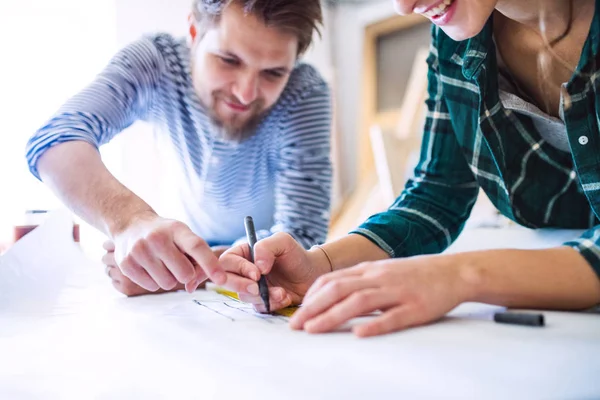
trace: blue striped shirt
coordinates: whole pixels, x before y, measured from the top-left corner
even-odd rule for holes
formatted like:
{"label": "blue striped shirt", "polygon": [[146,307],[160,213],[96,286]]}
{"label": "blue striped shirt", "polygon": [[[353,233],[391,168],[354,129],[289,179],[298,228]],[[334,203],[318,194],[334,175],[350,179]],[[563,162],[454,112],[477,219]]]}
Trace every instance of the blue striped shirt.
{"label": "blue striped shirt", "polygon": [[299,63],[292,72],[289,81],[277,102],[260,123],[253,136],[240,143],[221,140],[193,88],[190,66],[190,48],[184,39],[178,39],[166,34],[157,34],[140,39],[121,50],[89,86],[72,98],[29,140],[26,151],[31,172],[39,178],[36,163],[47,149],[62,142],[81,140],[98,147],[108,142],[117,134],[138,120],[148,121],[167,137],[178,161],[176,179],[182,209],[192,230],[210,243],[231,243],[244,237],[243,216],[252,215],[260,238],[279,231],[291,233],[305,248],[324,241],[328,230],[332,171],[330,159],[330,135],[331,113],[329,88],[317,71],[309,65]]}

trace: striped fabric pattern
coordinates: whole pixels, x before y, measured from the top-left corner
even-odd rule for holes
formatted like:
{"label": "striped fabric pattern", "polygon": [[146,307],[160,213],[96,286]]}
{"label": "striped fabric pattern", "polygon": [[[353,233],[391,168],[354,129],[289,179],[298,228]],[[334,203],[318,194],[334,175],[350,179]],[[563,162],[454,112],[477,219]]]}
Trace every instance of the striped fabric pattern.
{"label": "striped fabric pattern", "polygon": [[467,41],[455,42],[436,26],[432,27],[432,43],[429,58],[427,113],[420,160],[403,192],[388,211],[373,216],[354,232],[368,238],[394,258],[442,252],[461,233],[481,187],[500,212],[517,223],[532,228],[546,228],[587,229],[580,238],[564,244],[579,250],[600,277],[600,87],[600,0],[596,1],[595,15],[576,71],[566,86],[570,103],[565,107],[564,114],[570,149],[566,152],[556,149],[543,138],[529,116],[504,108],[499,97],[498,70],[491,18],[480,34]]}
{"label": "striped fabric pattern", "polygon": [[293,69],[288,83],[278,101],[260,123],[254,135],[241,143],[226,141],[219,137],[196,94],[191,80],[190,49],[184,39],[175,38],[168,34],[157,34],[143,38],[122,49],[89,86],[69,100],[28,142],[26,156],[32,173],[39,178],[36,163],[48,148],[65,141],[82,140],[99,147],[136,121],[143,120],[153,124],[162,143],[168,143],[164,150],[173,155],[176,162],[173,178],[177,185],[185,222],[200,236],[212,244],[229,244],[244,238],[243,217],[252,214],[260,238],[279,232],[288,232],[307,248],[325,240],[330,217],[330,199],[332,172],[330,153],[331,104],[328,86],[313,67],[300,63]]}

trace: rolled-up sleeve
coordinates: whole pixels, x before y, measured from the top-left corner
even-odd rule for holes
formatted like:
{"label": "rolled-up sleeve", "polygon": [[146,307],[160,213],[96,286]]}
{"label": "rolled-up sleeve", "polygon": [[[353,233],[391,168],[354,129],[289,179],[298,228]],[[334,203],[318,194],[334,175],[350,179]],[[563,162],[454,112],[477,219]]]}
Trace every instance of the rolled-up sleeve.
{"label": "rolled-up sleeve", "polygon": [[434,36],[428,60],[428,96],[426,101],[427,113],[419,162],[415,169],[413,178],[408,181],[404,190],[391,207],[385,212],[374,215],[352,233],[364,236],[384,250],[392,257],[403,257],[424,254],[440,253],[454,241],[461,231],[477,198],[479,186],[467,162],[456,137],[444,97],[443,86],[438,71],[438,59]]}

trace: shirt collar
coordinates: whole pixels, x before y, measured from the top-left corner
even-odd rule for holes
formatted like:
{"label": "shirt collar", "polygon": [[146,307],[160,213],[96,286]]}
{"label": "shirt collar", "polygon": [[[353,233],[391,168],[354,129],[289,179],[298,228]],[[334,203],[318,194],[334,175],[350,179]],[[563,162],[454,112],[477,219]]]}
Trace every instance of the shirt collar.
{"label": "shirt collar", "polygon": [[[495,49],[493,41],[493,16],[491,16],[480,33],[474,37],[465,41],[458,46],[457,50],[464,49],[462,58],[463,58],[462,72],[465,78],[470,79],[477,74],[486,60],[489,52]],[[590,61],[595,59],[599,52],[600,42],[600,0],[596,0],[594,14],[589,33],[584,46],[577,70],[583,69]]]}

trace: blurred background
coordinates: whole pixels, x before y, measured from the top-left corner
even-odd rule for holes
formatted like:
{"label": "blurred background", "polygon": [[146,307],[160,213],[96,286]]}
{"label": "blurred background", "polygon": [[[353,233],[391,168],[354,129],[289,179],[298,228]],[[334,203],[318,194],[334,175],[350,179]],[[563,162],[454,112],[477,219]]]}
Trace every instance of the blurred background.
{"label": "blurred background", "polygon": [[[323,2],[325,10],[325,28],[303,60],[317,67],[330,85],[334,94],[335,118],[331,134],[333,142],[332,158],[335,166],[331,238],[344,234],[372,213],[383,210],[399,192],[418,155],[426,84],[426,59],[430,25],[423,17],[395,15],[392,0],[336,0]],[[10,242],[13,225],[20,224],[27,209],[52,209],[61,205],[49,191],[28,172],[24,154],[26,141],[67,99],[88,84],[119,49],[145,33],[163,31],[185,36],[191,0],[105,0],[98,2],[85,2],[77,0],[6,0],[0,3],[0,35],[4,37],[0,70],[0,243]],[[100,150],[104,161],[120,180],[164,215],[176,217],[178,212],[172,205],[167,156],[156,151],[159,141],[150,126],[137,123]],[[92,228],[81,224],[81,241],[85,249],[95,255],[102,252],[99,246],[104,238]]]}

